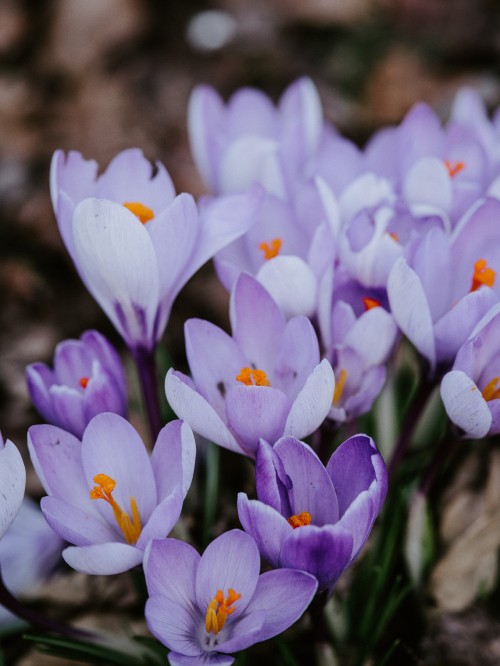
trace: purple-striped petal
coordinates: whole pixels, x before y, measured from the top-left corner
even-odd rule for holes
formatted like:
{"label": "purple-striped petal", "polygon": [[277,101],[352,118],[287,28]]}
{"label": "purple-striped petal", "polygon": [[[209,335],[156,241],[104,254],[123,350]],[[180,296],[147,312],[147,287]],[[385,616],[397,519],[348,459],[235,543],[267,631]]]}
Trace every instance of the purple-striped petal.
{"label": "purple-striped petal", "polygon": [[239,493],[237,506],[239,519],[244,530],[255,540],[261,556],[273,567],[279,567],[279,556],[283,542],[293,529],[286,519],[276,510],[260,501],[254,500],[248,500],[247,494]]}
{"label": "purple-striped petal", "polygon": [[[193,547],[186,543],[171,538],[152,541],[146,550],[144,560],[144,567],[149,596],[161,595],[180,605],[194,615],[196,607],[196,600],[195,583],[197,570],[201,557]],[[164,566],[167,561],[169,566]]]}

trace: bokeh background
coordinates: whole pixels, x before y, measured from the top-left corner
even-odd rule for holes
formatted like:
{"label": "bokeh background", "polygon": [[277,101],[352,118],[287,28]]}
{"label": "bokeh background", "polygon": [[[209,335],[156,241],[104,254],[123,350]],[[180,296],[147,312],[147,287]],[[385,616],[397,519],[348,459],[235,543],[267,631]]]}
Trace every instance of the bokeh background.
{"label": "bokeh background", "polygon": [[[131,146],[141,147],[150,159],[164,162],[178,190],[201,195],[204,188],[191,159],[186,127],[186,112],[190,92],[196,83],[210,83],[226,96],[242,85],[258,86],[276,100],[285,87],[300,75],[310,76],[319,89],[326,117],[361,146],[380,125],[398,123],[413,103],[425,99],[445,120],[455,93],[464,84],[477,89],[491,110],[500,104],[500,3],[496,0],[213,0],[0,0],[0,429],[22,447],[27,427],[40,420],[29,404],[23,370],[28,362],[51,360],[56,342],[95,326],[120,346],[117,335],[80,283],[61,242],[50,204],[48,181],[50,159],[54,149],[77,150],[105,166],[118,151]],[[494,448],[489,451],[466,451],[463,464],[444,492],[438,509],[443,549],[437,575],[428,592],[431,620],[419,634],[417,651],[408,650],[406,664],[500,664],[500,594],[495,586],[500,542],[500,457]],[[183,365],[182,325],[185,318],[196,315],[227,325],[227,296],[208,266],[187,285],[176,303],[165,341],[177,368]],[[73,615],[92,598],[94,584],[73,575],[69,596],[67,577],[46,592],[51,601]],[[101,588],[99,605],[103,613],[112,605],[126,612],[127,597],[118,583]],[[473,583],[477,567],[486,567],[491,586],[480,601]],[[53,663],[49,658],[13,651],[22,666]],[[486,510],[492,514],[498,535],[476,523]],[[32,476],[28,485],[34,495],[41,490]]]}

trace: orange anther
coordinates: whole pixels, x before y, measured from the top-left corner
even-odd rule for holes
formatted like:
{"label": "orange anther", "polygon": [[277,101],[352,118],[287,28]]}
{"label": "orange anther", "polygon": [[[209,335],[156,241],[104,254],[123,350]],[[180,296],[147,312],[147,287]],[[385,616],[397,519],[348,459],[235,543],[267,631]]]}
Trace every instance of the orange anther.
{"label": "orange anther", "polygon": [[400,239],[398,234],[395,232],[387,232],[388,234],[395,242],[400,243]]}
{"label": "orange anther", "polygon": [[500,398],[500,387],[497,386],[500,380],[500,376],[496,376],[486,385],[482,392],[483,398],[487,401],[495,400]]}
{"label": "orange anther", "polygon": [[248,367],[244,367],[236,377],[236,380],[239,381],[248,386],[270,386],[270,383],[264,370],[255,369]]}
{"label": "orange anther", "polygon": [[342,396],[345,386],[347,379],[347,372],[344,368],[340,372],[338,380],[336,381],[332,403],[335,406],[337,406]]}
{"label": "orange anther", "polygon": [[112,493],[116,486],[116,481],[105,474],[101,473],[94,476],[93,479],[96,484],[89,493],[92,500],[103,499],[112,507],[115,519],[123,534],[128,544],[132,545],[136,543],[142,531],[142,527],[139,513],[136,501],[134,497],[130,497],[132,519],[127,513],[122,510],[113,497]]}
{"label": "orange anther", "polygon": [[79,381],[80,386],[84,389],[87,387],[89,381],[89,377],[81,377]]}
{"label": "orange anther", "polygon": [[443,160],[450,177],[452,178],[462,171],[466,167],[463,161],[452,162],[448,160]]}
{"label": "orange anther", "polygon": [[278,238],[273,238],[269,243],[263,242],[259,244],[259,249],[264,252],[264,260],[270,260],[278,255],[282,245],[282,239]]}
{"label": "orange anther", "polygon": [[365,308],[366,312],[367,311],[377,307],[381,307],[381,302],[378,300],[373,298],[367,297],[362,298]]}
{"label": "orange anther", "polygon": [[291,516],[288,520],[289,524],[295,529],[301,527],[311,524],[312,518],[311,514],[307,512],[302,512],[299,514],[295,514]]}
{"label": "orange anther", "polygon": [[231,587],[228,591],[228,596],[224,598],[223,590],[217,590],[217,593],[208,605],[206,614],[205,623],[207,633],[213,632],[214,634],[218,634],[223,627],[226,621],[228,615],[232,614],[235,610],[233,606],[234,603],[241,598],[241,594],[237,593]]}
{"label": "orange anther", "polygon": [[484,285],[492,288],[495,282],[496,273],[497,272],[487,266],[487,261],[484,259],[480,259],[474,263],[474,270],[470,292],[475,291]]}
{"label": "orange anther", "polygon": [[154,218],[154,213],[152,209],[139,202],[126,202],[122,205],[130,211],[144,224]]}

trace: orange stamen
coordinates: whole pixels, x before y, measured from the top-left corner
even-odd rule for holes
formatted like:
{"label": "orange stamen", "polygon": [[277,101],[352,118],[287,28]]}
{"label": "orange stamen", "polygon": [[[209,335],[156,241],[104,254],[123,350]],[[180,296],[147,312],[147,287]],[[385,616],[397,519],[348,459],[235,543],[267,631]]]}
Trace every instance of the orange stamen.
{"label": "orange stamen", "polygon": [[263,242],[259,244],[259,249],[264,252],[264,260],[270,260],[278,255],[282,245],[282,239],[278,238],[274,238],[269,243]]}
{"label": "orange stamen", "polygon": [[497,386],[500,380],[500,376],[496,376],[486,385],[482,392],[482,395],[485,400],[489,402],[490,400],[500,399],[500,387]]}
{"label": "orange stamen", "polygon": [[464,162],[460,161],[456,162],[452,162],[448,160],[443,160],[450,177],[452,178],[462,171],[465,167]]}
{"label": "orange stamen", "polygon": [[289,524],[295,529],[301,527],[311,524],[312,518],[311,514],[307,512],[302,512],[299,514],[295,514],[291,516],[288,520]]}
{"label": "orange stamen", "polygon": [[470,292],[475,291],[484,285],[492,288],[495,282],[496,273],[497,272],[487,266],[487,261],[484,259],[480,259],[474,263],[474,270]]}
{"label": "orange stamen", "polygon": [[207,633],[213,632],[214,634],[218,634],[223,627],[226,621],[228,615],[232,614],[235,610],[233,606],[234,603],[241,598],[241,594],[236,593],[234,589],[230,588],[228,591],[228,596],[225,598],[222,590],[218,589],[215,596],[208,605],[206,614],[205,623]]}
{"label": "orange stamen", "polygon": [[365,308],[366,312],[367,311],[377,307],[381,307],[381,302],[378,300],[373,298],[367,297],[362,298]]}
{"label": "orange stamen", "polygon": [[249,367],[244,367],[236,377],[236,380],[241,382],[248,386],[270,386],[270,383],[264,370],[257,369],[253,369]]}
{"label": "orange stamen", "polygon": [[341,369],[339,377],[337,381],[336,381],[333,398],[332,403],[335,406],[337,406],[342,396],[345,386],[347,379],[347,372],[345,369]]}
{"label": "orange stamen", "polygon": [[154,218],[154,213],[152,209],[139,202],[126,202],[122,205],[130,211],[144,224]]}
{"label": "orange stamen", "polygon": [[395,242],[400,243],[400,239],[398,234],[395,232],[387,232],[388,234]]}
{"label": "orange stamen", "polygon": [[96,484],[90,491],[90,499],[102,499],[109,503],[113,510],[115,519],[123,534],[128,544],[133,545],[137,542],[141,533],[142,529],[139,512],[136,501],[134,497],[130,497],[130,501],[132,518],[125,512],[120,507],[112,496],[112,493],[116,486],[116,481],[105,474],[101,473],[94,476],[93,479]]}
{"label": "orange stamen", "polygon": [[87,387],[89,381],[89,377],[81,377],[79,381],[80,386],[84,389]]}

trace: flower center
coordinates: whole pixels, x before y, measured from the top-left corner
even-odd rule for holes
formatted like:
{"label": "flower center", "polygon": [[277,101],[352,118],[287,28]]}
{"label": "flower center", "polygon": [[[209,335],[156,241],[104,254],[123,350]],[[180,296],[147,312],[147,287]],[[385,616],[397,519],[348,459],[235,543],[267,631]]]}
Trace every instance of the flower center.
{"label": "flower center", "polygon": [[452,178],[462,171],[466,167],[463,161],[452,162],[448,160],[443,160],[450,177]]}
{"label": "flower center", "polygon": [[128,544],[133,545],[137,542],[141,533],[142,529],[139,513],[136,501],[134,497],[130,497],[130,502],[132,518],[125,512],[121,508],[113,498],[112,493],[116,485],[116,481],[105,474],[101,473],[93,477],[93,481],[97,484],[94,488],[90,490],[90,498],[95,500],[102,499],[109,503],[113,510],[115,519],[123,534]]}
{"label": "flower center", "polygon": [[487,401],[495,400],[500,398],[500,387],[497,386],[500,380],[500,376],[496,376],[486,385],[482,392],[483,398]]}
{"label": "flower center", "polygon": [[89,377],[81,377],[79,381],[80,386],[84,389],[87,387],[89,381]]}
{"label": "flower center", "polygon": [[367,297],[362,298],[365,308],[366,312],[367,311],[377,307],[381,307],[381,302],[378,300],[373,298]]}
{"label": "flower center", "polygon": [[154,218],[154,213],[152,209],[139,202],[126,202],[122,205],[130,211],[144,224]]}
{"label": "flower center", "polygon": [[312,518],[311,514],[307,512],[302,512],[299,514],[295,514],[291,516],[288,520],[289,524],[295,529],[301,527],[311,524]]}
{"label": "flower center", "polygon": [[270,386],[270,383],[264,370],[255,369],[248,367],[244,367],[236,377],[236,380],[239,381],[248,386]]}
{"label": "flower center", "polygon": [[474,270],[470,292],[475,291],[484,285],[492,288],[495,282],[496,273],[497,272],[487,266],[487,261],[484,259],[480,259],[474,263]]}
{"label": "flower center", "polygon": [[263,252],[264,256],[264,260],[270,260],[278,255],[282,245],[282,239],[278,238],[273,238],[269,243],[265,242],[260,243],[258,247]]}
{"label": "flower center", "polygon": [[338,379],[336,382],[334,392],[332,404],[335,406],[337,406],[341,398],[346,384],[347,378],[347,372],[345,369],[341,369]]}
{"label": "flower center", "polygon": [[227,597],[225,598],[222,590],[218,590],[216,595],[208,605],[206,614],[205,623],[207,633],[213,632],[214,634],[218,634],[221,630],[226,622],[227,616],[233,613],[235,609],[232,605],[241,598],[241,594],[236,593],[234,589],[229,588]]}

